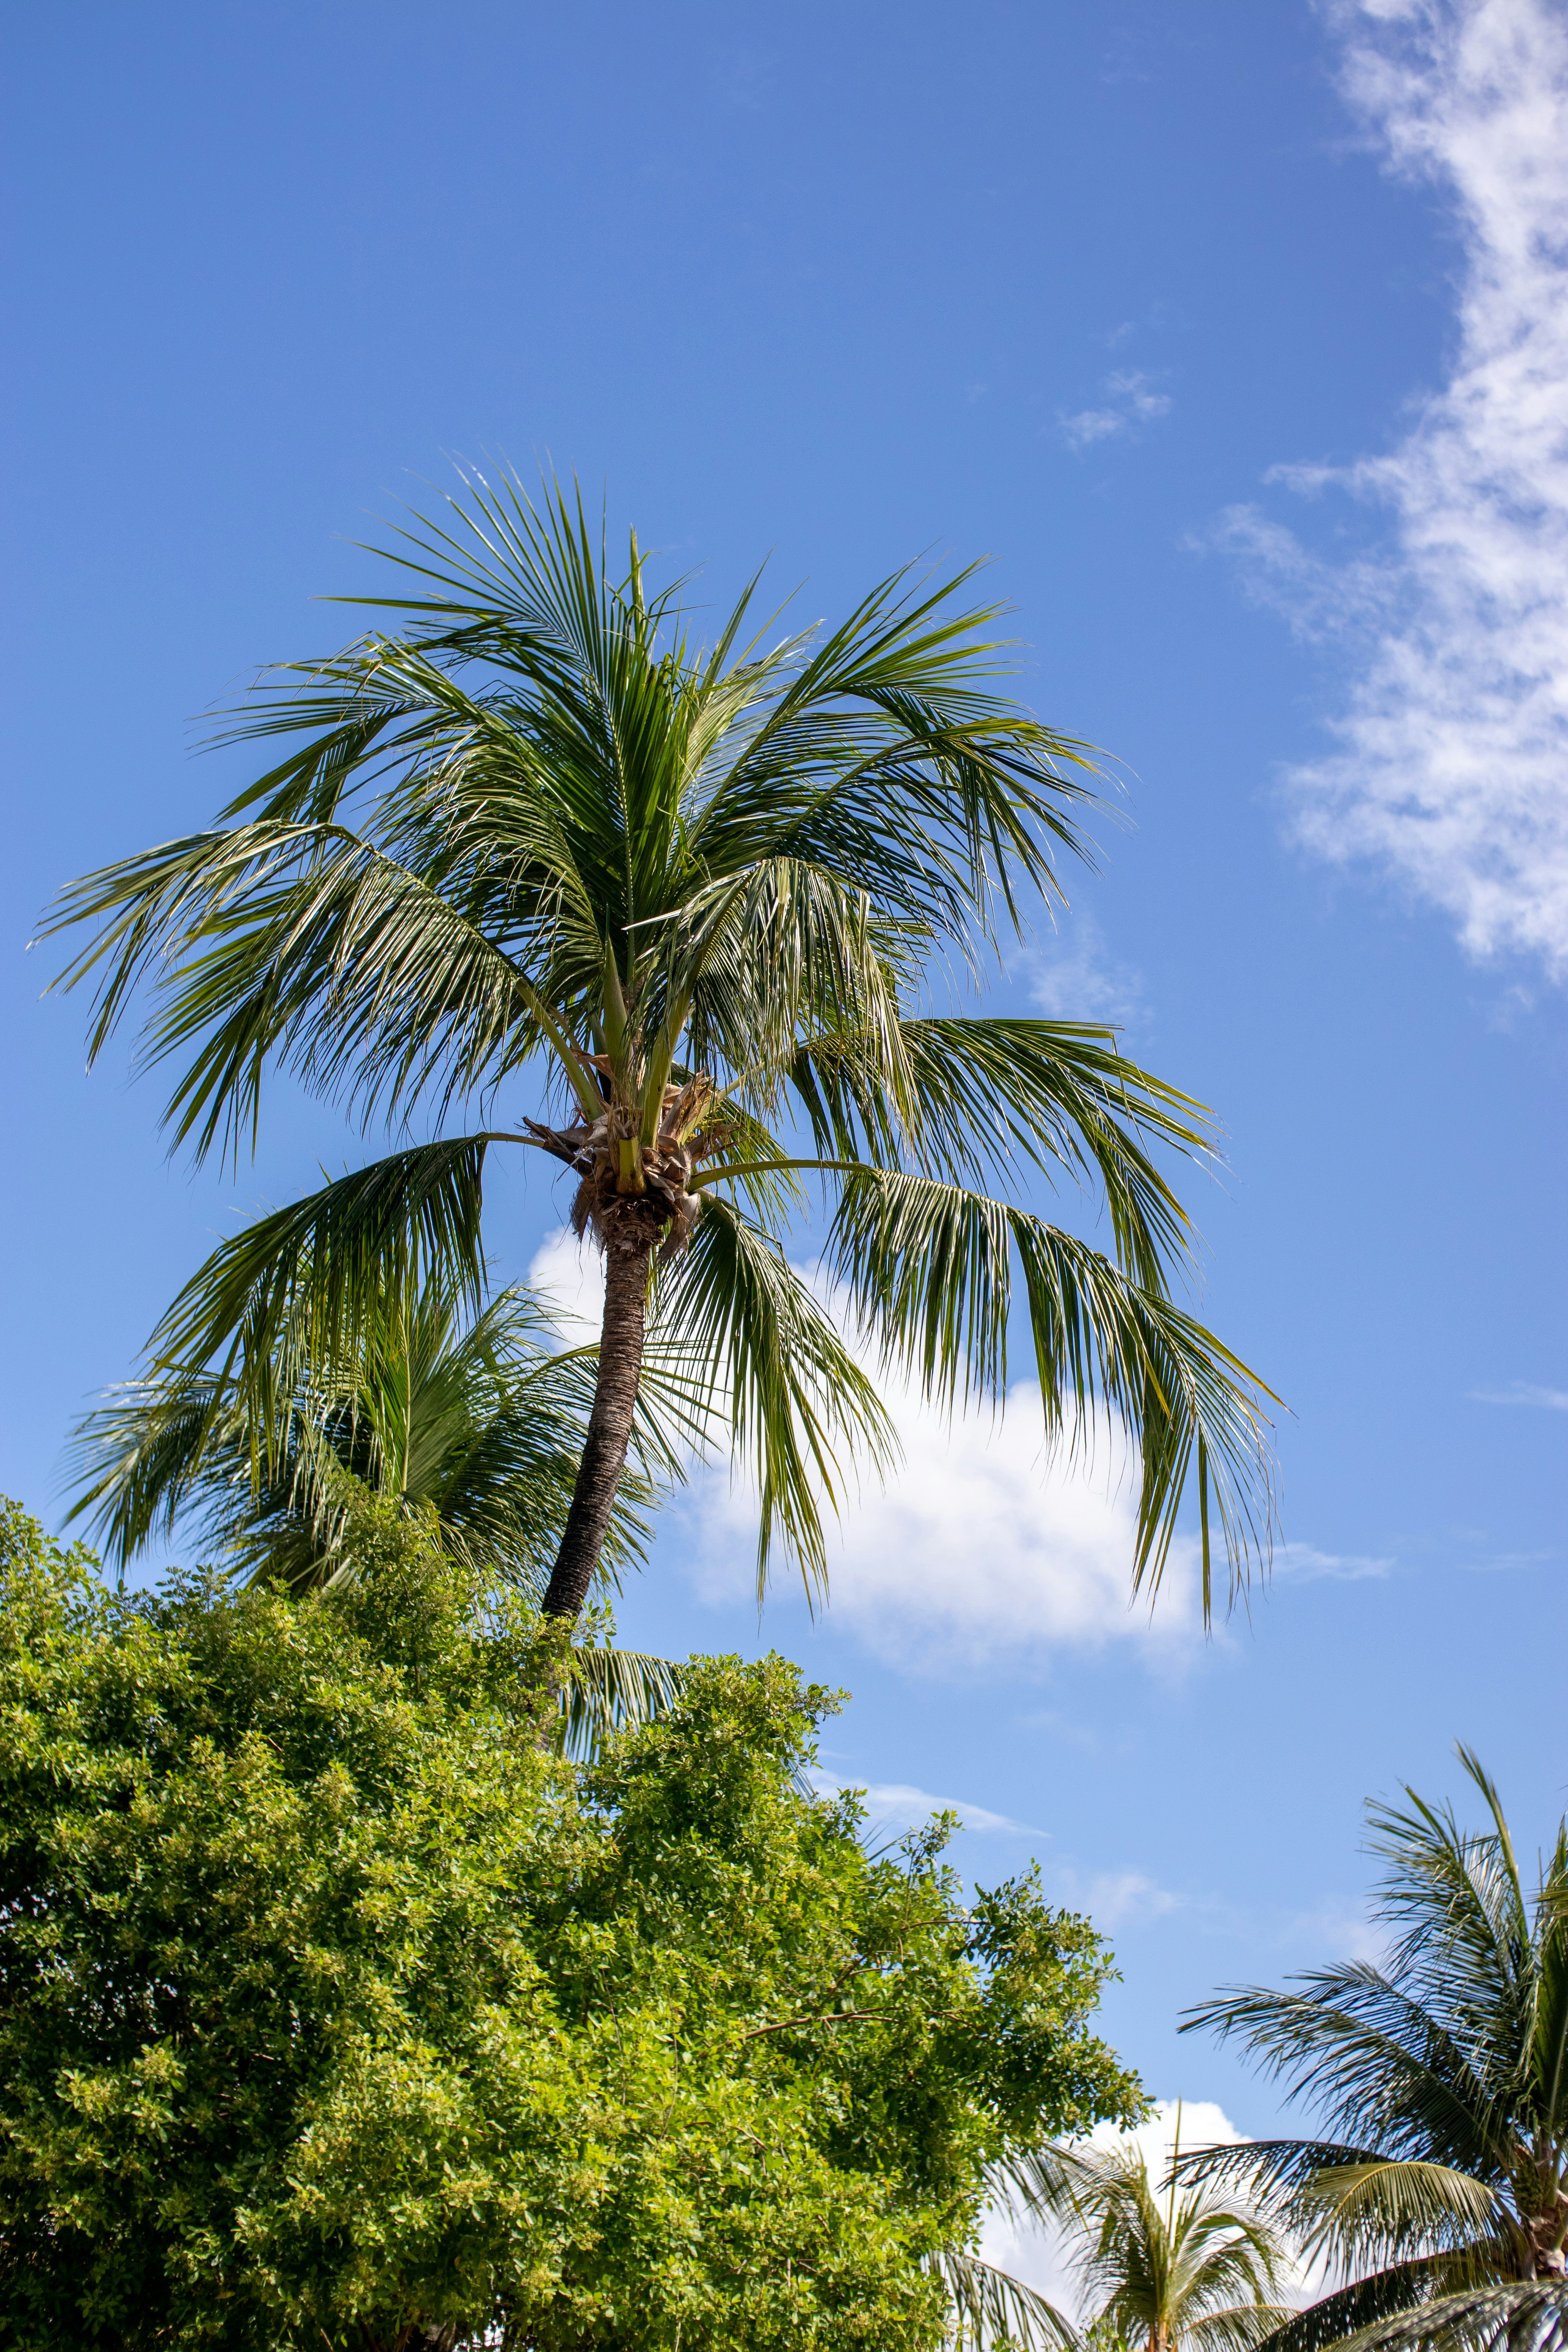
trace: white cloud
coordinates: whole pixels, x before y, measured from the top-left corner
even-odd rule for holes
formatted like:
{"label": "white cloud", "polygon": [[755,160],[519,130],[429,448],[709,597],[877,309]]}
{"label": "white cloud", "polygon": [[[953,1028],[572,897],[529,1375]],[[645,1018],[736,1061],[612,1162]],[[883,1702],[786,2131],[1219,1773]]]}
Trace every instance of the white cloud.
{"label": "white cloud", "polygon": [[1145,1014],[1143,979],[1135,968],[1117,961],[1110,953],[1093,916],[1085,914],[1070,919],[1070,925],[1054,938],[1030,950],[1019,967],[1035,1006],[1049,1019],[1127,1025]]}
{"label": "white cloud", "polygon": [[[948,1422],[906,1391],[883,1383],[905,1455],[882,1490],[868,1485],[829,1542],[830,1601],[834,1616],[884,1660],[926,1673],[972,1672],[1004,1655],[1016,1664],[1037,1664],[1052,1651],[1125,1642],[1170,1664],[1193,1657],[1201,1645],[1196,1543],[1175,1539],[1156,1608],[1129,1602],[1135,1543],[1135,1496],[1126,1446],[1103,1434],[1091,1465],[1045,1456],[1038,1388],[1019,1382],[1005,1415],[972,1414]],[[717,1471],[698,1479],[685,1506],[700,1589],[713,1601],[731,1601],[751,1591],[757,1508],[751,1487]]]}
{"label": "white cloud", "polygon": [[1343,87],[1394,172],[1439,185],[1453,202],[1461,244],[1457,352],[1447,382],[1418,405],[1411,429],[1391,453],[1350,466],[1281,468],[1292,487],[1310,493],[1335,485],[1386,511],[1392,535],[1380,555],[1326,564],[1256,509],[1232,509],[1219,537],[1246,559],[1256,594],[1284,608],[1306,636],[1350,634],[1355,668],[1331,756],[1294,772],[1297,831],[1330,859],[1372,858],[1453,917],[1471,955],[1525,952],[1559,978],[1568,975],[1568,19],[1554,0],[1334,0],[1329,14],[1344,38]]}
{"label": "white cloud", "polygon": [[[1136,1538],[1135,1465],[1124,1439],[1102,1428],[1086,1459],[1047,1453],[1038,1386],[1017,1382],[1005,1412],[946,1416],[919,1401],[908,1385],[883,1374],[879,1381],[904,1453],[883,1488],[871,1479],[848,1499],[842,1523],[829,1523],[829,1585],[832,1612],[879,1655],[916,1669],[972,1671],[1002,1654],[1037,1662],[1048,1650],[1125,1641],[1170,1664],[1194,1654],[1202,1643],[1195,1539],[1174,1540],[1155,1608],[1129,1600]],[[683,1524],[683,1550],[703,1597],[721,1605],[752,1594],[758,1503],[751,1482],[713,1465],[700,1469],[669,1507]],[[604,1284],[598,1255],[563,1229],[535,1251],[528,1278],[553,1297],[567,1339],[596,1335]]]}
{"label": "white cloud", "polygon": [[1185,1898],[1136,1870],[1101,1873],[1086,1879],[1068,1867],[1058,1873],[1063,1902],[1088,1914],[1100,1930],[1111,1931],[1126,1925],[1143,1925],[1187,1906]]}
{"label": "white cloud", "polygon": [[1058,417],[1058,429],[1069,447],[1077,453],[1102,439],[1134,436],[1141,426],[1168,414],[1173,404],[1169,395],[1153,388],[1150,376],[1137,370],[1112,371],[1104,380],[1101,388],[1108,404]]}
{"label": "white cloud", "polygon": [[580,1241],[564,1226],[542,1242],[529,1263],[527,1282],[548,1297],[561,1337],[570,1346],[597,1339],[603,1319],[604,1281],[602,1256],[595,1244]]}
{"label": "white cloud", "polygon": [[1568,1412],[1568,1391],[1558,1390],[1516,1381],[1504,1390],[1477,1390],[1469,1392],[1471,1400],[1495,1405],[1529,1407]]}
{"label": "white cloud", "polygon": [[[1156,1602],[1131,1600],[1131,1576],[1136,1544],[1136,1461],[1123,1436],[1101,1426],[1086,1458],[1046,1448],[1038,1385],[1016,1382],[1005,1412],[947,1416],[921,1402],[906,1382],[882,1372],[878,1379],[903,1451],[884,1488],[869,1478],[828,1532],[829,1601],[835,1617],[883,1660],[919,1673],[968,1675],[1003,1658],[1034,1668],[1054,1653],[1128,1643],[1166,1670],[1191,1664],[1203,1647],[1197,1543],[1185,1536],[1174,1539]],[[668,1507],[682,1524],[681,1553],[702,1597],[717,1606],[752,1598],[758,1505],[752,1483],[717,1465],[700,1467]],[[535,1251],[528,1278],[554,1299],[563,1337],[596,1337],[604,1291],[599,1255],[563,1229]],[[1387,1574],[1393,1559],[1331,1553],[1295,1541],[1275,1548],[1274,1568],[1299,1580],[1353,1580]],[[1100,1917],[1131,1880],[1096,1881],[1080,1897]],[[969,1826],[1004,1826],[1002,1815],[980,1823],[978,1808],[960,1805]],[[940,1801],[915,1790],[921,1820]]]}

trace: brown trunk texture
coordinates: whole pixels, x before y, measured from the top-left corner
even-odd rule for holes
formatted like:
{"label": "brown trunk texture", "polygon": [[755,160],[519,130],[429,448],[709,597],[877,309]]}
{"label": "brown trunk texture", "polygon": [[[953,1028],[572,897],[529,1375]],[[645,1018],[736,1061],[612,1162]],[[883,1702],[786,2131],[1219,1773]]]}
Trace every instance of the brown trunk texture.
{"label": "brown trunk texture", "polygon": [[575,1619],[586,1600],[609,1528],[615,1499],[630,1442],[644,1348],[647,1260],[658,1234],[629,1220],[608,1238],[605,1308],[595,1400],[568,1518],[543,1603],[546,1614]]}

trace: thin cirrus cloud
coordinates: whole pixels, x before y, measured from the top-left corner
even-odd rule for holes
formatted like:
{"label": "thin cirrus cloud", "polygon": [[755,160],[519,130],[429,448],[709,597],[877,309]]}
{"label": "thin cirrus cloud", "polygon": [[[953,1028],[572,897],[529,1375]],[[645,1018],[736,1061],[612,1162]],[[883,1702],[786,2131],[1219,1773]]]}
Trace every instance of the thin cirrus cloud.
{"label": "thin cirrus cloud", "polygon": [[1093,916],[1081,914],[1071,919],[1070,929],[1058,933],[1022,959],[1020,971],[1035,1006],[1050,1019],[1104,1023],[1120,1028],[1138,1022],[1146,1013],[1144,984],[1141,972],[1111,957]]}
{"label": "thin cirrus cloud", "polygon": [[1076,454],[1104,439],[1133,437],[1142,426],[1167,415],[1172,407],[1171,396],[1156,389],[1148,374],[1133,370],[1114,371],[1102,381],[1102,404],[1068,415],[1058,415],[1058,426],[1063,439]]}
{"label": "thin cirrus cloud", "polygon": [[1517,1381],[1502,1389],[1478,1389],[1468,1392],[1471,1401],[1495,1405],[1525,1407],[1568,1412],[1568,1391]]}
{"label": "thin cirrus cloud", "polygon": [[1350,669],[1329,755],[1291,772],[1296,834],[1331,861],[1371,860],[1449,915],[1471,956],[1524,955],[1558,980],[1568,977],[1568,18],[1554,0],[1331,0],[1330,17],[1342,39],[1342,86],[1394,173],[1443,190],[1453,207],[1461,247],[1456,356],[1446,382],[1416,405],[1410,429],[1390,452],[1349,465],[1277,467],[1273,478],[1308,495],[1345,491],[1387,519],[1382,548],[1342,564],[1325,561],[1256,505],[1230,509],[1215,539],[1240,559],[1253,594],[1282,609],[1304,637],[1338,641]]}
{"label": "thin cirrus cloud", "polygon": [[847,1790],[854,1791],[861,1801],[869,1831],[888,1836],[921,1828],[938,1812],[954,1812],[965,1830],[983,1834],[1005,1834],[1044,1839],[1049,1834],[964,1799],[937,1795],[910,1784],[866,1784],[816,1766],[808,1772],[812,1785],[818,1795],[834,1796]]}

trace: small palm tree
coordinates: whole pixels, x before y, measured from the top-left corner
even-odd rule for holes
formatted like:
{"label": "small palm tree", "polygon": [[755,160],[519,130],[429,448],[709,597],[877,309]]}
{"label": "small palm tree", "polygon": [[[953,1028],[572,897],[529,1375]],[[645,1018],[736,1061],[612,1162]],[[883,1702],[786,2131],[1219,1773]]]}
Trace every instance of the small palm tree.
{"label": "small palm tree", "polygon": [[1367,2352],[1497,2347],[1535,2352],[1568,2338],[1568,1822],[1527,1895],[1498,1792],[1475,1755],[1461,1748],[1460,1759],[1489,1810],[1489,1830],[1462,1830],[1452,1808],[1433,1808],[1406,1789],[1409,1809],[1372,1806],[1373,1848],[1387,1864],[1376,1909],[1392,1939],[1384,1963],[1347,1962],[1304,1974],[1289,1991],[1235,1988],[1191,2015],[1187,2025],[1238,2040],[1321,2117],[1320,2136],[1207,2151],[1189,2160],[1196,2173],[1244,2180],[1350,2283],[1305,2309],[1275,2340],[1270,2352],[1306,2352],[1350,2339]]}
{"label": "small palm tree", "polygon": [[960,2334],[978,2347],[1011,2340],[1047,2352],[1251,2352],[1291,2315],[1279,2294],[1292,2269],[1290,2251],[1269,2221],[1247,2205],[1204,2189],[1151,2182],[1146,2155],[1134,2139],[1106,2149],[1051,2144],[999,2169],[994,2184],[997,2203],[1062,2231],[1087,2318],[1076,2323],[1011,2276],[966,2256],[950,2257],[944,2266]]}
{"label": "small palm tree", "polygon": [[[68,1517],[86,1517],[108,1559],[120,1568],[182,1522],[199,1543],[242,1557],[259,1577],[300,1589],[335,1582],[341,1570],[345,1517],[364,1491],[430,1517],[446,1552],[537,1600],[542,1594],[572,1497],[595,1389],[595,1349],[561,1347],[545,1304],[521,1286],[504,1290],[471,1318],[456,1286],[435,1278],[417,1287],[379,1295],[357,1325],[353,1351],[316,1360],[284,1349],[274,1367],[271,1412],[263,1423],[251,1413],[247,1387],[233,1375],[176,1369],[115,1389],[78,1427],[72,1449],[78,1495]],[[611,1573],[643,1558],[656,1475],[676,1472],[671,1426],[649,1413],[660,1389],[649,1380],[637,1460],[621,1488],[602,1564]]]}
{"label": "small palm tree", "polygon": [[[649,598],[636,541],[622,581],[558,488],[537,512],[514,487],[471,483],[443,520],[403,532],[394,629],[283,673],[226,740],[268,739],[283,754],[208,830],[90,875],[67,893],[55,920],[94,927],[67,981],[99,977],[96,1055],[144,978],[163,993],[147,1045],[180,1065],[167,1118],[198,1154],[255,1139],[265,1071],[279,1064],[373,1116],[477,1101],[479,1129],[398,1150],[257,1224],[213,1254],[154,1334],[153,1370],[220,1368],[267,1427],[279,1355],[350,1354],[378,1293],[417,1271],[479,1289],[484,1160],[500,1144],[537,1150],[573,1175],[572,1223],[603,1248],[607,1276],[595,1402],[544,1607],[567,1617],[582,1607],[609,1535],[640,1388],[649,1316],[690,1367],[699,1408],[720,1402],[760,1481],[759,1575],[776,1531],[816,1576],[826,1559],[819,1505],[841,1493],[847,1447],[888,1459],[891,1427],[871,1383],[782,1244],[815,1172],[833,1204],[824,1261],[874,1347],[940,1400],[1005,1389],[1016,1265],[1049,1430],[1084,1436],[1105,1412],[1122,1420],[1142,1453],[1134,1580],[1157,1581],[1184,1491],[1196,1486],[1206,1606],[1214,1516],[1234,1579],[1269,1523],[1264,1391],[1172,1295],[1191,1230],[1151,1148],[1202,1154],[1211,1141],[1200,1107],[1124,1058],[1106,1028],[1031,1020],[930,1016],[921,992],[945,968],[973,971],[1023,924],[1026,902],[1060,896],[1052,854],[1083,850],[1076,818],[1092,776],[1081,748],[996,698],[995,613],[957,604],[963,578],[916,590],[895,577],[831,631],[744,643],[751,590],[701,646],[670,591]],[[1109,1256],[1022,1204],[1019,1184],[1066,1174],[1092,1182],[1107,1210]],[[500,1124],[489,1107],[530,1069],[548,1097]]]}
{"label": "small palm tree", "polygon": [[[256,1581],[328,1590],[355,1575],[366,1499],[373,1496],[425,1523],[444,1552],[489,1587],[498,1580],[535,1602],[542,1593],[572,1497],[595,1387],[595,1349],[561,1347],[545,1303],[521,1286],[501,1292],[471,1319],[452,1287],[435,1281],[407,1295],[382,1295],[359,1328],[353,1359],[278,1365],[293,1384],[265,1430],[249,1417],[246,1388],[235,1379],[177,1372],[121,1387],[79,1424],[73,1447],[79,1495],[68,1517],[86,1517],[109,1559],[120,1567],[180,1526],[201,1545],[235,1557]],[[678,1695],[682,1671],[671,1662],[595,1642],[576,1644],[560,1680],[568,1745],[584,1752],[617,1722],[649,1719]],[[644,1559],[650,1505],[678,1468],[677,1445],[695,1433],[656,1363],[645,1385],[632,1465],[623,1481],[600,1569],[607,1581]]]}

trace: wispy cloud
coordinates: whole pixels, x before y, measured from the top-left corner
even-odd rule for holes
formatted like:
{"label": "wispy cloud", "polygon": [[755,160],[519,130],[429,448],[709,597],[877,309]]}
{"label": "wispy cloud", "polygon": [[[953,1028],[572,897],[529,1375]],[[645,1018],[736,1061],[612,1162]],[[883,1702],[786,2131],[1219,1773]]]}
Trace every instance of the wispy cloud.
{"label": "wispy cloud", "polygon": [[1142,1925],[1187,1907],[1185,1898],[1138,1870],[1100,1873],[1084,1879],[1068,1868],[1058,1873],[1063,1901],[1087,1913],[1099,1929],[1112,1931],[1127,1925]]}
{"label": "wispy cloud", "polygon": [[1152,380],[1142,371],[1123,370],[1110,373],[1102,383],[1103,404],[1068,415],[1058,414],[1058,427],[1069,448],[1078,453],[1103,439],[1134,436],[1143,425],[1167,415],[1173,405],[1171,396],[1156,389]]}
{"label": "wispy cloud", "polygon": [[1105,1023],[1120,1026],[1132,1023],[1145,1013],[1144,984],[1141,972],[1111,955],[1092,916],[1082,914],[1069,919],[1071,928],[1030,950],[1021,968],[1034,1005],[1051,1019]]}
{"label": "wispy cloud", "polygon": [[813,1768],[809,1778],[819,1794],[832,1795],[848,1788],[858,1791],[870,1826],[889,1834],[921,1826],[939,1811],[956,1812],[965,1830],[984,1833],[1000,1833],[1045,1839],[1048,1833],[964,1799],[937,1795],[910,1784],[864,1784],[821,1768]]}
{"label": "wispy cloud", "polygon": [[1347,639],[1352,668],[1331,755],[1295,772],[1296,825],[1301,839],[1332,860],[1371,858],[1455,918],[1463,944],[1477,958],[1520,951],[1568,977],[1568,20],[1557,0],[1330,0],[1329,17],[1342,37],[1343,89],[1394,173],[1443,188],[1453,204],[1461,244],[1457,352],[1447,381],[1418,404],[1411,428],[1392,452],[1348,466],[1281,467],[1275,477],[1304,494],[1342,489],[1387,516],[1385,543],[1344,563],[1321,561],[1274,519],[1252,507],[1230,511],[1219,538],[1244,559],[1256,594],[1283,609],[1302,635]]}
{"label": "wispy cloud", "polygon": [[1393,1557],[1331,1554],[1302,1541],[1278,1544],[1273,1554],[1273,1572],[1304,1581],[1325,1579],[1344,1581],[1384,1578],[1396,1566]]}
{"label": "wispy cloud", "polygon": [[1468,1392],[1471,1401],[1500,1406],[1521,1406],[1568,1412],[1568,1391],[1517,1381],[1502,1389],[1478,1389]]}

